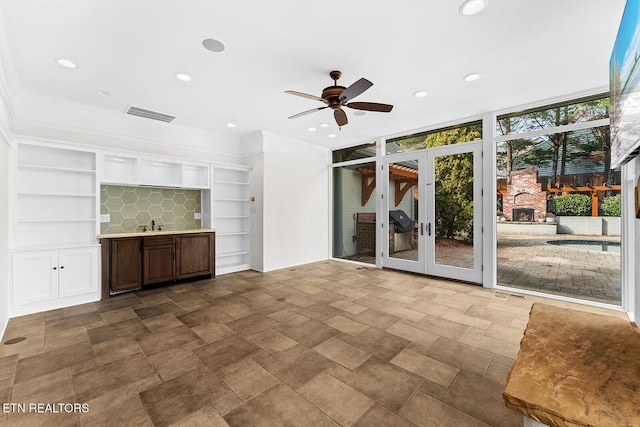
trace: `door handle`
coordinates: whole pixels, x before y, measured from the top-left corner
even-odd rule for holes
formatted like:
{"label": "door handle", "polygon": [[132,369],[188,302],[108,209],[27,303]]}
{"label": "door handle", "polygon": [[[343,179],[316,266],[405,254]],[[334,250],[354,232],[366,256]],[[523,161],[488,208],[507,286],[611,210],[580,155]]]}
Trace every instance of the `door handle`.
{"label": "door handle", "polygon": [[420,226],[420,235],[424,235],[424,225],[421,221]]}
{"label": "door handle", "polygon": [[427,226],[428,234],[430,237],[431,235],[431,223],[428,223],[428,228]]}

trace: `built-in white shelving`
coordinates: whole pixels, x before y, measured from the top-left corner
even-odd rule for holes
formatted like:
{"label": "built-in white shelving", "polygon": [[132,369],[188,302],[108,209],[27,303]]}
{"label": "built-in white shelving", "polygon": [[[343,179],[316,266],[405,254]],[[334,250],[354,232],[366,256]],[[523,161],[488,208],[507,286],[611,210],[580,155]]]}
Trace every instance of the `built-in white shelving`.
{"label": "built-in white shelving", "polygon": [[211,226],[216,229],[216,274],[221,274],[248,269],[250,264],[250,247],[251,243],[250,228],[250,169],[245,167],[226,165],[213,165],[212,170],[211,203]]}
{"label": "built-in white shelving", "polygon": [[198,163],[187,160],[164,158],[130,154],[103,154],[102,159],[102,173],[100,181],[103,184],[136,185],[180,188],[209,189],[210,185],[209,176],[209,163]]}
{"label": "built-in white shelving", "polygon": [[39,145],[19,144],[17,148],[15,192],[17,210],[15,211],[16,237],[14,244],[15,248],[23,248],[76,244],[95,244],[96,204],[96,157],[92,152]]}
{"label": "built-in white shelving", "polygon": [[12,186],[12,215],[10,277],[11,281],[9,310],[11,317],[98,300],[100,296],[98,276],[98,246],[96,238],[97,218],[97,183],[96,153],[53,143],[21,142],[16,145],[12,164],[15,179]]}

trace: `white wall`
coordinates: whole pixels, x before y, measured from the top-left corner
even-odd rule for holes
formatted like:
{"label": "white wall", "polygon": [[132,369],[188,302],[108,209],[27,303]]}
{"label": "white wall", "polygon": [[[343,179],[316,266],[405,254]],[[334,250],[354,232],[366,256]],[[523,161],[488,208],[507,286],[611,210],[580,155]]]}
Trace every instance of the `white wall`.
{"label": "white wall", "polygon": [[243,164],[252,168],[250,187],[250,195],[254,200],[251,204],[250,223],[251,231],[251,253],[250,268],[259,271],[264,271],[264,241],[263,232],[264,204],[264,189],[263,185],[264,163],[264,154],[256,154],[244,159]]}
{"label": "white wall", "polygon": [[263,133],[263,174],[262,178],[263,192],[263,272],[328,259],[329,254],[329,159],[330,151],[268,133]]}

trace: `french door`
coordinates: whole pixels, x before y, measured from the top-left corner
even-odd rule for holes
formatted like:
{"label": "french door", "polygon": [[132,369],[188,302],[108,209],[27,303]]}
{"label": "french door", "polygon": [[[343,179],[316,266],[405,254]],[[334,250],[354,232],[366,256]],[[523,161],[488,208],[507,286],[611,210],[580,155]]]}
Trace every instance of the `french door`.
{"label": "french door", "polygon": [[475,142],[451,145],[420,151],[387,156],[381,165],[385,184],[382,190],[384,220],[382,227],[382,266],[391,268],[478,283],[482,282],[482,259],[481,255],[482,241],[482,142]]}

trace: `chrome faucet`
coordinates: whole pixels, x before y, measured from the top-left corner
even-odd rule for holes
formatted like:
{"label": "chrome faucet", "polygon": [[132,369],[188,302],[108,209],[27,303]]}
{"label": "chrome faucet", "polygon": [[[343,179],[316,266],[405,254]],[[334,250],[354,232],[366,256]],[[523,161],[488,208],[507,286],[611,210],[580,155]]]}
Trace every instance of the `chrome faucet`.
{"label": "chrome faucet", "polygon": [[154,231],[155,229],[155,220],[152,220],[151,223],[151,230]]}

